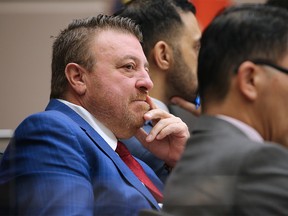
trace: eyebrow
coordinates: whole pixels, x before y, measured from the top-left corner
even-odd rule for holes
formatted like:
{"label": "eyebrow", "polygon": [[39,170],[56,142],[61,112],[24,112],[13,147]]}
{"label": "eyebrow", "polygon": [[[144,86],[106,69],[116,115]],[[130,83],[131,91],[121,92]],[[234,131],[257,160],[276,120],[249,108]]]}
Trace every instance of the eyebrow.
{"label": "eyebrow", "polygon": [[[123,58],[123,60],[127,59],[131,59],[135,61],[136,62],[140,62],[140,59],[135,57],[136,56],[129,55],[125,55]],[[149,68],[149,63],[146,59],[146,63],[145,61],[144,66]]]}

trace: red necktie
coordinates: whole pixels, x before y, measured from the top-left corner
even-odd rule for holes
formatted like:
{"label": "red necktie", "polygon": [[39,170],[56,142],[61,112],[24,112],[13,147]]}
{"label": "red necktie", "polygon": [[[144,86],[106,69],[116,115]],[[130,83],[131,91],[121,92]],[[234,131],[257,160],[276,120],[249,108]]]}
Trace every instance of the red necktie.
{"label": "red necktie", "polygon": [[130,153],[126,146],[123,143],[119,142],[118,142],[117,146],[116,151],[125,163],[133,172],[138,178],[149,190],[158,202],[161,203],[163,199],[163,195],[162,194],[158,189],[152,182],[146,174],[143,168],[142,167]]}

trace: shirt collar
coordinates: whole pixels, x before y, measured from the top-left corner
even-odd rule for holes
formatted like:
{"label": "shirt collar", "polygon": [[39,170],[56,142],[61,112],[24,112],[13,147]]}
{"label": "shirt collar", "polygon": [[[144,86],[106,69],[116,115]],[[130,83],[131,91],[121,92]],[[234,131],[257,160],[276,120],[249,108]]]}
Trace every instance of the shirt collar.
{"label": "shirt collar", "polygon": [[84,108],[83,107],[72,103],[62,99],[56,99],[63,103],[69,107],[82,117],[101,137],[106,141],[111,148],[115,151],[115,150],[117,146],[117,140],[114,134],[103,124],[98,120],[90,113]]}
{"label": "shirt collar", "polygon": [[260,134],[253,128],[247,124],[234,118],[224,115],[217,115],[215,116],[230,123],[242,131],[247,137],[253,141],[259,142],[263,142],[264,140]]}

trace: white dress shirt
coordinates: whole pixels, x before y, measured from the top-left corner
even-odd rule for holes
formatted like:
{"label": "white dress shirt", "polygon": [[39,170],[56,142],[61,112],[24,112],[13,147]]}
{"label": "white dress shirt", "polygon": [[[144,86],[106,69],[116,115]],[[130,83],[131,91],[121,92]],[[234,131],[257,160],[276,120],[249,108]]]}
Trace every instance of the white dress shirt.
{"label": "white dress shirt", "polygon": [[117,145],[117,139],[113,133],[104,125],[99,121],[90,113],[84,108],[78,105],[76,105],[72,103],[62,99],[57,99],[61,102],[65,104],[72,109],[78,114],[95,130],[107,143],[115,152]]}

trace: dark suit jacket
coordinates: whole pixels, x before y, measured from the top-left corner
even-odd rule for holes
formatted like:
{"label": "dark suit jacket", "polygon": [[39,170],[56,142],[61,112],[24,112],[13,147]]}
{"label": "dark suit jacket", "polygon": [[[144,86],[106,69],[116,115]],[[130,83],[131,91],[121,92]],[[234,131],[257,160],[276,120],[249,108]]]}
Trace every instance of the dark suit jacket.
{"label": "dark suit jacket", "polygon": [[[135,137],[131,137],[133,138],[123,140],[121,141],[125,144],[132,154],[146,163],[152,168],[157,175],[162,181],[164,184],[170,172],[165,165],[165,162],[161,160],[155,156],[144,147],[143,146]],[[193,125],[196,118],[194,115],[178,106],[173,106],[168,107],[171,114],[172,114],[181,118],[183,122],[185,122],[189,128]],[[148,134],[152,128],[152,126],[150,122],[146,122],[143,128]]]}
{"label": "dark suit jacket", "polygon": [[191,137],[187,144],[186,148],[182,157],[170,175],[164,190],[164,196],[163,211],[175,216],[208,215],[232,215],[246,215],[257,216],[288,215],[288,150],[278,144],[265,142],[266,143],[254,142],[249,139],[237,128],[225,121],[214,117],[202,116],[195,121]]}
{"label": "dark suit jacket", "polygon": [[[123,216],[137,215],[139,210],[144,208],[155,209],[160,208],[152,195],[112,149],[86,121],[66,105],[56,100],[51,100],[45,112],[35,114],[24,120],[16,130],[14,137],[8,146],[0,166],[0,215],[49,215],[58,216],[71,215],[112,215]],[[152,170],[144,163],[139,160],[151,180],[162,190],[162,183]]]}

